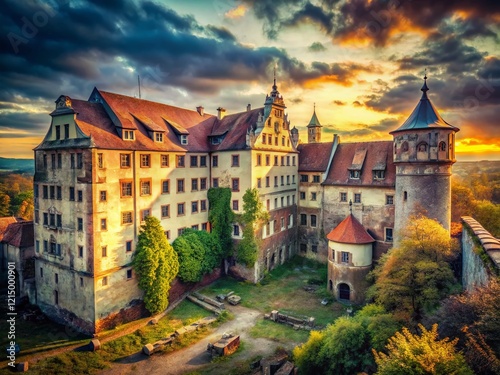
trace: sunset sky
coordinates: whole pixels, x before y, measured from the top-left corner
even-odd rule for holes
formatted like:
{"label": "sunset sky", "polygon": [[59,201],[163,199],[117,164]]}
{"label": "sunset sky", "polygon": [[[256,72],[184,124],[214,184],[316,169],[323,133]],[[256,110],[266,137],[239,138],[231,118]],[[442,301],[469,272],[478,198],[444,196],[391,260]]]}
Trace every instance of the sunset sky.
{"label": "sunset sky", "polygon": [[353,1],[325,0],[186,0],[182,1],[104,0],[81,1],[63,0],[41,1],[4,1],[0,17],[0,157],[33,158],[32,150],[45,135],[56,98],[61,94],[80,99],[88,99],[93,87],[130,96],[138,96],[137,75],[141,77],[141,98],[192,109],[203,104],[206,112],[214,114],[220,105],[230,113],[243,111],[249,102],[253,108],[262,106],[272,84],[273,69],[276,65],[278,88],[284,97],[292,126],[299,128],[303,137],[315,103],[318,117],[324,127],[323,140],[330,141],[334,133],[341,135],[341,141],[391,139],[389,132],[401,125],[420,99],[423,74],[427,68],[429,97],[447,122],[461,129],[457,136],[457,160],[500,160],[500,1],[437,0]]}

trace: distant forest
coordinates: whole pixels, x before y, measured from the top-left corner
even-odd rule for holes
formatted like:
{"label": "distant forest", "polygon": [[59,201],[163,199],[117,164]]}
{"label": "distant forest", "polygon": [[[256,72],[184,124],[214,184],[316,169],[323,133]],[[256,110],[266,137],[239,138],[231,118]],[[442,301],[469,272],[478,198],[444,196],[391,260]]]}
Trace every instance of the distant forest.
{"label": "distant forest", "polygon": [[9,171],[9,172],[34,174],[34,159],[24,159],[4,158],[0,157],[0,171]]}
{"label": "distant forest", "polygon": [[24,174],[20,174],[9,172],[0,172],[0,217],[11,216],[22,218],[26,220],[33,220],[34,209],[33,190],[33,175],[28,173]]}

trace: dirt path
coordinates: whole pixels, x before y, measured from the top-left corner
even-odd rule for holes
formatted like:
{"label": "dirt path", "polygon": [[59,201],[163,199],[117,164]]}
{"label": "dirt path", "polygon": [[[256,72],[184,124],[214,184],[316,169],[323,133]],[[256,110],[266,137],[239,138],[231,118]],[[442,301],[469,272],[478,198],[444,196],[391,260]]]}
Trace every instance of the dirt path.
{"label": "dirt path", "polygon": [[[217,327],[209,335],[198,342],[188,347],[168,354],[161,355],[154,355],[149,357],[141,353],[137,353],[113,364],[111,368],[102,372],[102,374],[109,375],[125,375],[138,373],[152,375],[176,375],[197,370],[201,367],[210,363],[211,359],[206,349],[208,343],[218,340],[224,332],[231,332],[240,335],[241,342],[245,342],[245,350],[237,354],[239,360],[248,359],[260,354],[265,355],[273,354],[275,347],[279,345],[271,340],[263,339],[250,339],[249,330],[255,323],[258,319],[262,319],[262,315],[260,312],[240,306],[231,306],[230,310],[236,318]],[[217,374],[216,370],[213,374]]]}

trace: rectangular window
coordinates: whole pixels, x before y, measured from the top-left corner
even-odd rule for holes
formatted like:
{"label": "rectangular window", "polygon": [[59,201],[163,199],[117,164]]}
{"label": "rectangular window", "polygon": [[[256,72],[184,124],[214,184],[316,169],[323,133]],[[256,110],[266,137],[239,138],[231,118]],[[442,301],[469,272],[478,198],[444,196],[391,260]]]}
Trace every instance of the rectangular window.
{"label": "rectangular window", "polygon": [[183,155],[176,155],[176,165],[178,168],[182,168],[185,167],[185,156]]}
{"label": "rectangular window", "polygon": [[218,157],[219,156],[216,155],[212,156],[212,167],[218,167]]}
{"label": "rectangular window", "polygon": [[240,232],[239,227],[239,225],[235,224],[233,226],[233,235],[235,236],[239,236]]}
{"label": "rectangular window", "polygon": [[208,231],[208,223],[202,223],[201,226],[201,230]]}
{"label": "rectangular window", "polygon": [[206,167],[207,165],[207,156],[200,156],[200,167]]}
{"label": "rectangular window", "polygon": [[163,142],[163,133],[157,132],[155,132],[155,141],[158,142]]}
{"label": "rectangular window", "polygon": [[51,167],[52,169],[56,169],[56,156],[55,154],[51,154]]}
{"label": "rectangular window", "polygon": [[255,165],[260,166],[261,166],[262,160],[262,156],[261,154],[257,154],[257,164]]}
{"label": "rectangular window", "polygon": [[206,190],[207,188],[207,178],[200,178],[200,190]]}
{"label": "rectangular window", "polygon": [[275,146],[278,146],[278,138],[276,135],[275,140]]}
{"label": "rectangular window", "polygon": [[272,135],[268,135],[268,144],[271,145],[272,145]]}
{"label": "rectangular window", "polygon": [[345,192],[341,192],[340,195],[340,201],[343,202],[347,202],[347,193]]}
{"label": "rectangular window", "polygon": [[133,216],[131,211],[126,211],[128,212],[122,212],[121,217],[121,223],[124,224],[129,224],[133,223]]}
{"label": "rectangular window", "polygon": [[239,178],[233,178],[232,181],[232,191],[234,192],[238,192],[239,190]]}
{"label": "rectangular window", "polygon": [[44,253],[47,253],[48,251],[48,241],[46,240],[44,240],[43,245],[43,249]]}
{"label": "rectangular window", "polygon": [[144,222],[147,217],[151,215],[151,210],[149,209],[145,209],[141,210],[141,222]]}
{"label": "rectangular window", "polygon": [[198,167],[198,156],[190,156],[190,167]]}
{"label": "rectangular window", "polygon": [[107,276],[106,276],[102,278],[101,283],[102,286],[107,286],[108,284],[108,280]]}
{"label": "rectangular window", "polygon": [[151,166],[150,161],[150,154],[141,154],[140,157],[140,164],[141,168],[148,168]]}
{"label": "rectangular window", "polygon": [[349,263],[349,253],[347,252],[342,251],[341,254],[341,262],[344,263]]}
{"label": "rectangular window", "polygon": [[262,136],[262,143],[265,144],[266,144],[267,136],[268,135],[264,134]]}
{"label": "rectangular window", "polygon": [[69,190],[69,199],[70,201],[74,201],[75,199],[75,189],[74,187],[70,187]]}
{"label": "rectangular window", "polygon": [[198,201],[192,201],[191,204],[191,210],[192,214],[197,213],[198,213]]}
{"label": "rectangular window", "polygon": [[101,224],[100,226],[103,231],[107,230],[107,220],[106,218],[102,218],[100,222]]}
{"label": "rectangular window", "polygon": [[359,179],[360,177],[360,171],[358,170],[350,170],[349,173],[349,178],[352,179]]}
{"label": "rectangular window", "polygon": [[47,185],[43,185],[43,190],[42,188],[43,193],[42,195],[43,199],[48,199],[48,187]]}
{"label": "rectangular window", "polygon": [[320,183],[320,176],[318,175],[313,175],[313,183]]}
{"label": "rectangular window", "polygon": [[233,200],[232,203],[232,208],[234,211],[238,211],[239,209],[239,200]]}
{"label": "rectangular window", "polygon": [[84,286],[84,282],[82,277],[80,277],[80,286],[83,287]]}
{"label": "rectangular window", "polygon": [[141,192],[141,196],[150,195],[151,195],[151,180],[141,180],[140,182]]}
{"label": "rectangular window", "polygon": [[133,275],[132,273],[132,269],[128,269],[127,272],[127,277],[128,281],[130,279],[132,279],[132,275]]}
{"label": "rectangular window", "polygon": [[103,190],[105,191],[100,191],[100,201],[107,201],[107,191]]}
{"label": "rectangular window", "polygon": [[121,181],[121,197],[132,197],[133,193],[133,188],[132,181]]}
{"label": "rectangular window", "polygon": [[77,193],[77,198],[78,202],[82,202],[83,200],[83,192],[82,190],[78,190]]}
{"label": "rectangular window", "polygon": [[169,180],[162,180],[161,182],[162,190],[162,194],[168,194],[169,192]]}
{"label": "rectangular window", "polygon": [[296,164],[296,156],[292,156],[292,165],[295,166]]}
{"label": "rectangular window", "polygon": [[103,167],[104,169],[103,153],[99,153],[98,152],[97,157],[98,168],[102,169]]}
{"label": "rectangular window", "polygon": [[393,205],[394,203],[394,196],[392,195],[387,195],[386,198],[386,204],[389,205]]}
{"label": "rectangular window", "polygon": [[205,211],[207,210],[207,201],[205,200],[201,200],[200,203],[200,211],[204,212]]}
{"label": "rectangular window", "polygon": [[278,176],[275,176],[274,179],[274,187],[277,187],[278,185]]}
{"label": "rectangular window", "polygon": [[58,153],[57,156],[57,167],[58,169],[62,169],[62,154]]}
{"label": "rectangular window", "polygon": [[220,185],[219,184],[218,178],[213,178],[212,183],[212,187],[216,188]]}
{"label": "rectangular window", "polygon": [[281,158],[281,166],[285,166],[285,158],[283,155]]}
{"label": "rectangular window", "polygon": [[180,135],[180,141],[182,145],[186,145],[188,144],[188,140],[187,135]]}
{"label": "rectangular window", "polygon": [[39,197],[39,186],[38,184],[34,184],[34,197],[37,198]]}
{"label": "rectangular window", "polygon": [[35,243],[35,249],[36,253],[39,253],[40,251],[40,244],[39,240],[36,240]]}
{"label": "rectangular window", "polygon": [[130,240],[128,241],[126,241],[125,248],[126,252],[131,252],[132,250],[132,241]]}
{"label": "rectangular window", "polygon": [[104,257],[102,258],[107,257],[107,246],[102,246],[101,248],[102,252],[102,257]]}
{"label": "rectangular window", "polygon": [[48,213],[44,212],[43,215],[43,225],[48,225]]}
{"label": "rectangular window", "polygon": [[121,168],[130,168],[131,164],[131,155],[129,154],[120,154],[120,164]]}
{"label": "rectangular window", "polygon": [[307,215],[305,214],[300,214],[300,225],[307,225]]}
{"label": "rectangular window", "polygon": [[355,193],[354,196],[354,203],[361,203],[361,193]]}
{"label": "rectangular window", "polygon": [[[72,153],[70,155],[70,165],[71,169],[75,169],[75,155],[76,154]],[[46,155],[43,156],[46,157]]]}
{"label": "rectangular window", "polygon": [[58,228],[62,228],[62,216],[61,214],[57,214],[56,217],[56,225]]}
{"label": "rectangular window", "polygon": [[162,218],[166,218],[170,217],[170,205],[162,205],[161,208],[161,216]]}
{"label": "rectangular window", "polygon": [[381,180],[385,179],[385,171],[383,170],[374,170],[373,173],[373,179],[376,180]]}
{"label": "rectangular window", "polygon": [[123,139],[126,140],[134,140],[134,131],[132,130],[124,130],[123,133]]}
{"label": "rectangular window", "polygon": [[81,259],[83,256],[83,246],[78,246],[78,255]]}
{"label": "rectangular window", "polygon": [[55,186],[50,186],[50,199],[55,199]]}
{"label": "rectangular window", "polygon": [[184,215],[185,211],[185,204],[183,203],[178,203],[178,213],[177,215],[179,216]]}
{"label": "rectangular window", "polygon": [[51,227],[55,227],[56,223],[56,218],[55,214],[50,213],[49,216],[50,220],[49,224]]}
{"label": "rectangular window", "polygon": [[164,168],[169,167],[169,155],[167,154],[162,154],[161,157],[161,167]]}
{"label": "rectangular window", "polygon": [[183,233],[185,229],[183,226],[183,228],[179,228],[178,231],[178,236],[182,236]]}
{"label": "rectangular window", "polygon": [[385,241],[388,242],[392,242],[393,240],[393,228],[385,228]]}
{"label": "rectangular window", "polygon": [[268,198],[266,201],[266,208],[269,212],[270,208],[270,201]]}
{"label": "rectangular window", "polygon": [[240,166],[239,161],[239,155],[232,155],[232,161],[231,166],[234,167],[238,167]]}
{"label": "rectangular window", "polygon": [[65,139],[68,139],[69,137],[69,124],[64,124]]}
{"label": "rectangular window", "polygon": [[290,177],[288,174],[286,177],[287,185],[290,185]]}
{"label": "rectangular window", "polygon": [[56,189],[56,196],[58,200],[62,200],[62,188],[61,186],[57,186]]}
{"label": "rectangular window", "polygon": [[306,198],[306,192],[304,192],[300,191],[299,194],[299,199],[301,200],[305,200]]}
{"label": "rectangular window", "polygon": [[290,156],[287,156],[286,158],[287,162],[287,166],[290,166]]}
{"label": "rectangular window", "polygon": [[47,156],[45,153],[43,156],[43,167],[46,171],[47,167]]}
{"label": "rectangular window", "polygon": [[270,155],[266,154],[265,158],[266,160],[266,166],[270,166]]}
{"label": "rectangular window", "polygon": [[311,215],[310,220],[311,218],[311,227],[316,227],[317,225],[317,216],[315,215]]}
{"label": "rectangular window", "polygon": [[165,231],[165,236],[167,240],[170,240],[170,230],[166,230],[168,231]]}
{"label": "rectangular window", "polygon": [[284,176],[281,176],[281,186],[284,186]]}
{"label": "rectangular window", "polygon": [[195,178],[191,180],[191,186],[192,184],[191,190],[193,191],[197,191],[198,189],[198,179]]}
{"label": "rectangular window", "polygon": [[274,156],[274,166],[278,166],[278,156]]}
{"label": "rectangular window", "polygon": [[83,169],[83,155],[82,153],[78,153],[76,154],[77,158],[77,169]]}
{"label": "rectangular window", "polygon": [[257,188],[261,188],[262,187],[262,183],[261,178],[258,178],[257,181]]}
{"label": "rectangular window", "polygon": [[311,195],[311,201],[316,201],[317,197],[317,193],[316,192],[312,192]]}
{"label": "rectangular window", "polygon": [[185,191],[184,186],[184,179],[177,179],[177,192],[180,193],[184,192]]}
{"label": "rectangular window", "polygon": [[293,184],[297,183],[295,181],[295,175],[292,175],[292,184]]}
{"label": "rectangular window", "polygon": [[268,176],[266,176],[266,187],[270,187],[270,177]]}
{"label": "rectangular window", "polygon": [[307,183],[308,181],[308,175],[301,174],[300,177],[300,182],[304,182]]}
{"label": "rectangular window", "polygon": [[196,230],[199,230],[199,225],[197,224],[193,225],[192,224],[191,229],[198,231]]}
{"label": "rectangular window", "polygon": [[311,250],[313,253],[317,253],[318,251],[318,247],[317,245],[313,245],[311,246]]}
{"label": "rectangular window", "polygon": [[83,231],[83,219],[81,218],[77,218],[77,230],[79,231]]}
{"label": "rectangular window", "polygon": [[281,217],[280,221],[281,223],[281,230],[284,230],[285,228],[285,221],[284,217]]}

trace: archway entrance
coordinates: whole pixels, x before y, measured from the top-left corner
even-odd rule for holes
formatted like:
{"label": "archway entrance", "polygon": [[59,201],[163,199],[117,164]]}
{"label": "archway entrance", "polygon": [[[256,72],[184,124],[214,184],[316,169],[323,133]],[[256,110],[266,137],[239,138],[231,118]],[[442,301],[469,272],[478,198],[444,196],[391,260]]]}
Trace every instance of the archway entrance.
{"label": "archway entrance", "polygon": [[349,285],[345,284],[346,283],[342,283],[338,285],[339,291],[339,299],[346,300],[350,300],[350,289]]}

